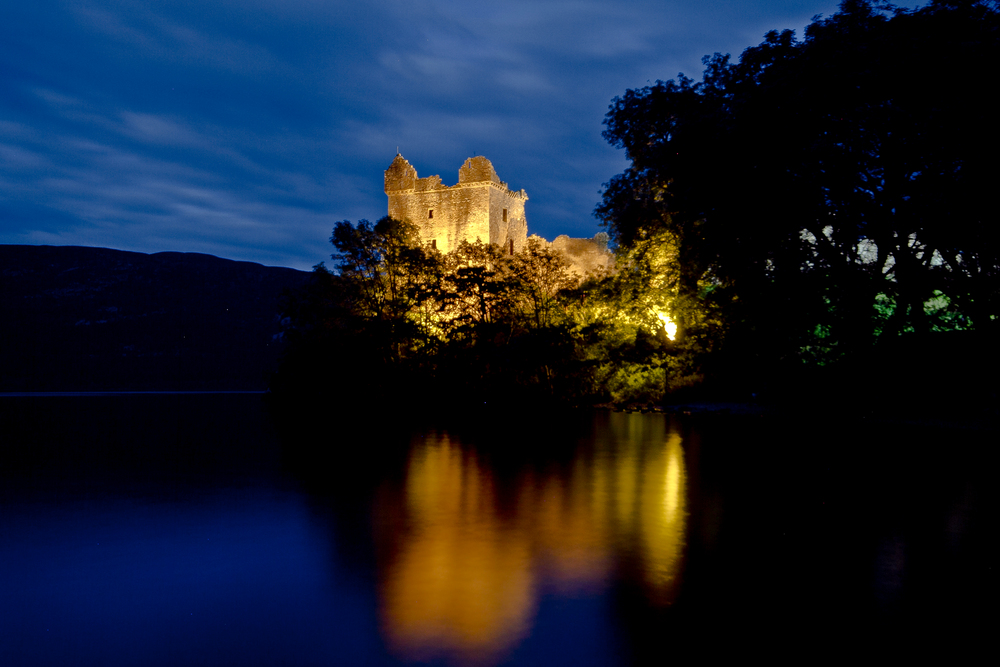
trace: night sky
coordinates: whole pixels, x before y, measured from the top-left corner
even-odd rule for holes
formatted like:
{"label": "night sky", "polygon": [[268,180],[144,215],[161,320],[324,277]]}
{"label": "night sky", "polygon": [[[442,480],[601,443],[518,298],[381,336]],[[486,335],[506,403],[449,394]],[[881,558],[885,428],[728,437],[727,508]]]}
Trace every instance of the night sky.
{"label": "night sky", "polygon": [[626,167],[625,156],[602,140],[602,121],[612,99],[624,91],[683,73],[700,79],[702,56],[718,51],[736,56],[771,29],[802,29],[816,13],[828,16],[838,7],[832,0],[671,0],[622,2],[577,0],[485,2],[435,0],[34,0],[0,3],[0,243],[101,246],[142,252],[187,251],[304,269],[330,257],[330,231],[337,220],[377,219],[386,214],[383,175],[398,149],[423,176],[438,174],[450,186],[465,158],[478,154],[490,157],[501,179],[530,196],[526,211],[530,231],[552,240],[556,235],[591,236],[601,229],[592,214],[603,184]]}

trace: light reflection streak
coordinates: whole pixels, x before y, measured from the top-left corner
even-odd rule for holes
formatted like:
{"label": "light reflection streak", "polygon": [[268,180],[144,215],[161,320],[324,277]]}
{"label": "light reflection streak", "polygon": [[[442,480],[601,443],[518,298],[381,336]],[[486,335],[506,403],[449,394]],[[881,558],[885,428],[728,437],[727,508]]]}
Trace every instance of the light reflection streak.
{"label": "light reflection streak", "polygon": [[643,547],[643,573],[646,584],[647,593],[654,602],[664,604],[672,601],[678,570],[678,564],[684,543],[685,513],[685,473],[680,436],[671,432],[665,447],[646,466],[646,482],[643,486],[646,495],[642,503],[642,526],[640,530]]}
{"label": "light reflection streak", "polygon": [[497,515],[491,473],[481,468],[473,455],[465,456],[460,446],[445,437],[413,449],[405,487],[405,499],[412,521],[412,529],[385,578],[383,596],[384,627],[391,646],[405,657],[422,660],[434,658],[443,649],[465,662],[496,654],[525,634],[535,598],[529,539],[516,527],[504,526]]}
{"label": "light reflection streak", "polygon": [[406,520],[387,539],[392,543],[380,567],[383,631],[392,650],[406,659],[429,660],[445,657],[461,663],[489,663],[501,660],[529,634],[541,594],[576,595],[602,591],[625,563],[638,564],[641,583],[651,604],[669,604],[675,594],[683,552],[686,523],[686,472],[680,434],[659,429],[648,430],[649,415],[611,415],[609,436],[587,453],[579,454],[567,472],[524,472],[517,478],[512,508],[501,510],[493,471],[477,459],[475,452],[442,434],[414,444],[400,498],[389,496],[380,512],[393,513],[388,505],[405,507]]}

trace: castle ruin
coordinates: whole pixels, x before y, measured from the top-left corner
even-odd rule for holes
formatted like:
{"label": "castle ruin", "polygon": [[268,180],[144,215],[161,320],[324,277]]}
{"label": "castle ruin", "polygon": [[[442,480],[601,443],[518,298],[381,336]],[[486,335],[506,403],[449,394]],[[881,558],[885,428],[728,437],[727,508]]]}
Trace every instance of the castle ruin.
{"label": "castle ruin", "polygon": [[388,215],[396,219],[409,221],[419,227],[422,240],[444,253],[454,250],[462,240],[474,241],[478,239],[501,246],[509,255],[520,250],[526,245],[527,233],[524,205],[528,198],[524,190],[512,191],[505,182],[500,181],[490,161],[482,156],[468,158],[459,170],[458,184],[445,186],[438,175],[419,178],[416,169],[398,153],[385,174],[385,192],[388,197]]}
{"label": "castle ruin", "polygon": [[[464,240],[472,242],[479,240],[501,246],[510,256],[523,249],[528,239],[524,206],[528,198],[524,190],[513,191],[498,177],[490,160],[482,156],[469,157],[459,170],[458,184],[445,186],[438,175],[419,178],[416,169],[398,152],[385,174],[385,192],[388,197],[388,216],[411,222],[419,228],[422,241],[443,253],[452,251]],[[601,232],[592,239],[575,239],[562,235],[550,243],[536,236],[542,244],[560,253],[567,262],[569,270],[582,279],[590,272],[613,267],[613,257],[607,248],[607,233]]]}

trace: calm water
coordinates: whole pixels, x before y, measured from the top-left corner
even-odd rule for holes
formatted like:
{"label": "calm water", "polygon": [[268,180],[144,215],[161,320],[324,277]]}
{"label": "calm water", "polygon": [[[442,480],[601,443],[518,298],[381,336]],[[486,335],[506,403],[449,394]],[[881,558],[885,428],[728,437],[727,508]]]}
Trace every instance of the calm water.
{"label": "calm water", "polygon": [[693,417],[605,413],[558,417],[535,425],[405,431],[378,424],[326,425],[327,431],[291,435],[273,427],[256,396],[120,396],[116,397],[0,398],[3,440],[0,479],[0,664],[149,665],[327,665],[331,664],[624,665],[761,654],[794,658],[857,650],[920,654],[931,648],[962,654],[989,636],[995,592],[995,510],[993,434],[972,431],[894,427],[824,419]]}

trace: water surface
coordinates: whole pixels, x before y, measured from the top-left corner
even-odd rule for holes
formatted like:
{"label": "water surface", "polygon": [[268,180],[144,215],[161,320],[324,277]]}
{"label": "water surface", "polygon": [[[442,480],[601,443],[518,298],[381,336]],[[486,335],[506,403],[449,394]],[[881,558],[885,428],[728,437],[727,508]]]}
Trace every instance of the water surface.
{"label": "water surface", "polygon": [[764,651],[774,655],[871,647],[898,652],[933,646],[961,654],[986,636],[986,617],[976,610],[995,595],[990,540],[996,520],[988,433],[842,421],[584,413],[508,433],[485,427],[389,429],[345,423],[308,440],[276,427],[256,396],[144,396],[10,397],[0,400],[3,438],[0,480],[0,664],[159,665],[469,664],[628,665]]}

